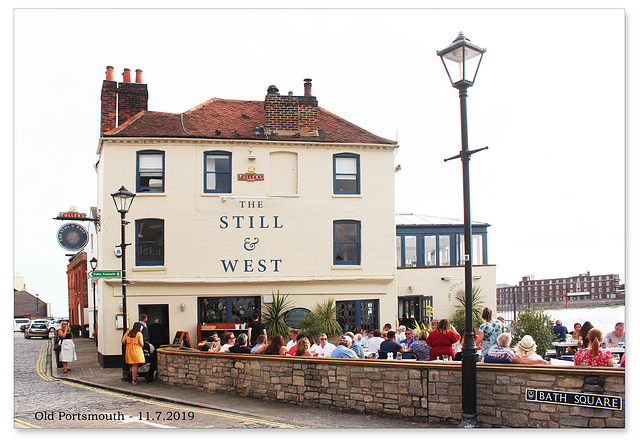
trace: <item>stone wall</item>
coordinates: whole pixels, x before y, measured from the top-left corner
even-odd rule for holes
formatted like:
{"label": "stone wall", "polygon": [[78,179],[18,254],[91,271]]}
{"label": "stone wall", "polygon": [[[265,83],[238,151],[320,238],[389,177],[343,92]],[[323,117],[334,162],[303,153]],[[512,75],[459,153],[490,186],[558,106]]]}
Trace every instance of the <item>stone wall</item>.
{"label": "stone wall", "polygon": [[[461,368],[459,362],[403,362],[376,360],[329,359],[208,353],[168,346],[158,350],[158,378],[162,383],[210,391],[350,412],[373,414],[389,414],[453,426],[460,424],[462,395]],[[624,368],[602,369],[566,366],[562,367],[486,364],[477,364],[477,404],[478,420],[483,427],[535,428],[596,427],[611,427],[620,428],[625,426],[624,410],[615,410],[530,401],[525,398],[527,389],[537,389],[575,393],[587,393],[620,397],[624,400]]]}

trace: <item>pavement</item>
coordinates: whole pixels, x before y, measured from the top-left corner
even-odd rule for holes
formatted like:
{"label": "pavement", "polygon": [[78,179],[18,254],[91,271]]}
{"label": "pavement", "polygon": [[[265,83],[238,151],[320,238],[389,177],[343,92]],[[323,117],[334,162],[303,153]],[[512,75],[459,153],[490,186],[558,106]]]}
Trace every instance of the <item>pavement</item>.
{"label": "pavement", "polygon": [[129,382],[122,381],[122,368],[103,368],[98,362],[97,347],[93,339],[81,338],[74,338],[78,360],[68,364],[69,371],[65,373],[57,367],[52,339],[50,343],[52,377],[62,380],[67,380],[95,387],[145,398],[203,408],[252,416],[271,420],[275,417],[286,417],[291,423],[319,428],[342,429],[403,429],[438,428],[447,426],[427,423],[421,420],[416,421],[406,418],[333,411],[327,409],[307,407],[270,400],[258,399],[164,384],[157,380],[148,383],[143,377],[139,377],[138,384],[134,386]]}
{"label": "pavement", "polygon": [[266,416],[265,411],[271,411],[270,416],[287,416],[300,412],[300,406],[252,398],[212,392],[163,384],[157,380],[148,383],[143,377],[139,378],[138,384],[134,386],[129,382],[122,381],[122,368],[103,368],[98,362],[96,342],[92,339],[82,338],[74,338],[78,360],[68,364],[69,372],[63,373],[62,368],[57,368],[56,360],[52,343],[51,347],[52,377],[76,382],[82,384],[147,398],[222,411],[261,416]]}

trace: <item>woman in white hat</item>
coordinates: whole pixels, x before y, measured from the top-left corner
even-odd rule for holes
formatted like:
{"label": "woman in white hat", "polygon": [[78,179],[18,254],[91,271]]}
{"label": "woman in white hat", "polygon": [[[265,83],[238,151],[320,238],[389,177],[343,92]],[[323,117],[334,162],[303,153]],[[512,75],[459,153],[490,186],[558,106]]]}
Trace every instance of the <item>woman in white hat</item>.
{"label": "woman in white hat", "polygon": [[514,350],[515,350],[516,355],[524,359],[529,360],[536,361],[536,363],[547,364],[546,360],[542,357],[536,353],[537,345],[534,339],[529,335],[525,335],[521,340],[516,346]]}

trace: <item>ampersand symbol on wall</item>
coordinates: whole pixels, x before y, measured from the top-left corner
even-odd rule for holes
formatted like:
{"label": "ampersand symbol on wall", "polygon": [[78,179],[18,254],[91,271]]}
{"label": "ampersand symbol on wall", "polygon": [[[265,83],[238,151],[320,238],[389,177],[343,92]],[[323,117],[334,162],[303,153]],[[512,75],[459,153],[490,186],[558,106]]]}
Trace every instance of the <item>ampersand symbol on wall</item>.
{"label": "ampersand symbol on wall", "polygon": [[253,251],[258,243],[259,243],[259,239],[256,237],[252,240],[254,240],[253,243],[249,237],[246,237],[244,243],[244,248],[248,251]]}

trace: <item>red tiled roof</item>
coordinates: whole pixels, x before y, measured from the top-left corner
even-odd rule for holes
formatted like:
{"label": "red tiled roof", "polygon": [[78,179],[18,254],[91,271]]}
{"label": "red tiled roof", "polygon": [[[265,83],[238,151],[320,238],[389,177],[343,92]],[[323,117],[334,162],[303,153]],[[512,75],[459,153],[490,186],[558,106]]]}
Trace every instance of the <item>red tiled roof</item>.
{"label": "red tiled roof", "polygon": [[265,116],[264,101],[229,100],[214,98],[180,114],[142,111],[120,126],[103,134],[106,137],[165,137],[223,139],[237,139],[350,143],[379,144],[396,144],[396,142],[375,135],[319,107],[317,108],[318,136],[282,135],[264,134]]}

